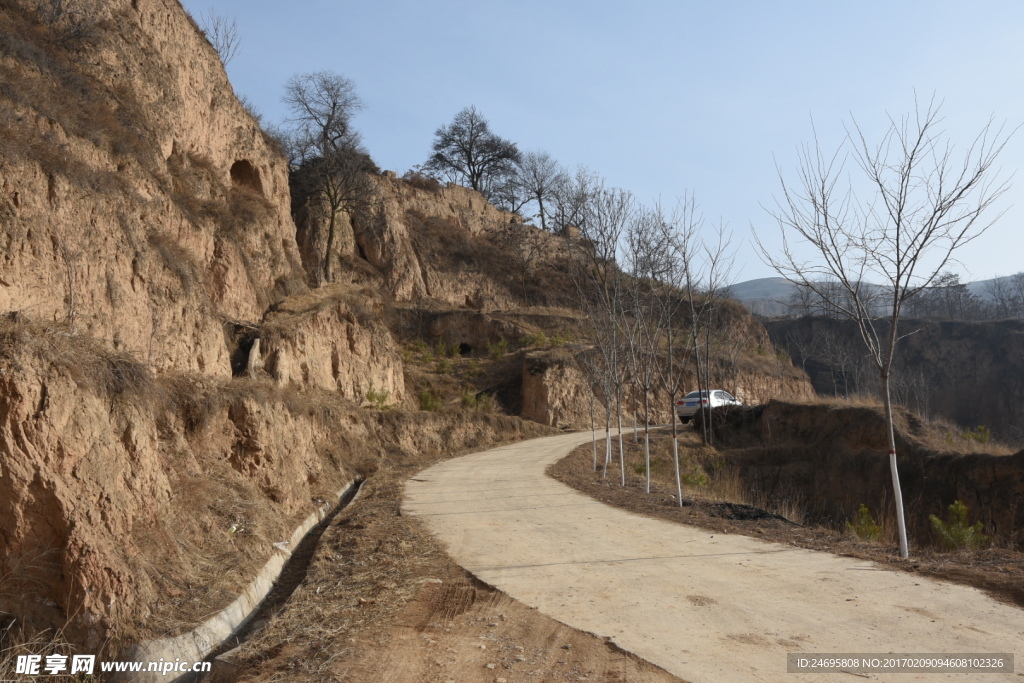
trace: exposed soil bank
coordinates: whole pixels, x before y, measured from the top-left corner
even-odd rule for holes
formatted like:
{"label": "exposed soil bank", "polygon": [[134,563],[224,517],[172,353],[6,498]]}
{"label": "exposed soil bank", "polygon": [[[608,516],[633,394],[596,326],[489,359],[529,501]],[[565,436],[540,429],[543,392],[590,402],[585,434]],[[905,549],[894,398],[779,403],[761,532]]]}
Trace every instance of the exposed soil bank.
{"label": "exposed soil bank", "polygon": [[[894,518],[885,421],[879,408],[797,404],[771,400],[767,405],[744,408],[716,417],[715,445],[723,451],[725,463],[737,469],[743,484],[772,498],[791,496],[798,498],[809,519],[835,524],[854,518],[860,505],[865,503],[876,517]],[[918,547],[934,544],[929,515],[945,518],[948,506],[959,499],[970,509],[972,523],[979,520],[1001,547],[1021,547],[1024,536],[1024,450],[1012,455],[994,455],[983,452],[951,452],[942,448],[951,437],[907,411],[899,410],[896,415],[898,465],[911,542]],[[974,443],[979,451],[986,445]]]}

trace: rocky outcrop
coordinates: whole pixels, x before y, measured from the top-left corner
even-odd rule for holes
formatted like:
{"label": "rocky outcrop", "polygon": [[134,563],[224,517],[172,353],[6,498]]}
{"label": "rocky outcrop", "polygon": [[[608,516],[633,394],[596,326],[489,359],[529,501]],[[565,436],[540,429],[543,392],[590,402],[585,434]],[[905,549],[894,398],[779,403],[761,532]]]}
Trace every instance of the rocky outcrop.
{"label": "rocky outcrop", "polygon": [[[486,311],[518,305],[522,293],[514,290],[516,274],[506,254],[495,248],[495,236],[500,227],[522,219],[517,215],[495,208],[476,191],[456,185],[442,186],[433,182],[398,179],[391,171],[372,177],[376,195],[372,208],[357,216],[339,215],[336,230],[334,259],[359,258],[371,264],[383,274],[385,288],[397,303],[429,299],[449,305]],[[320,262],[326,242],[327,220],[318,211],[305,211],[299,225],[300,245],[307,271],[313,272]],[[530,234],[545,244],[548,257],[558,252],[560,238],[537,229]]]}
{"label": "rocky outcrop", "polygon": [[[110,626],[145,622],[163,590],[182,590],[181,582],[206,582],[213,594],[234,590],[236,581],[218,579],[219,563],[230,561],[243,572],[248,563],[266,555],[282,526],[352,474],[345,462],[332,457],[328,426],[259,383],[225,384],[193,377],[155,379],[133,359],[91,346],[59,330],[9,326],[3,332],[0,360],[0,535],[4,540],[0,574],[19,586],[13,593],[5,587],[3,609],[31,623],[64,623],[68,637],[95,648],[112,635]],[[233,536],[241,527],[250,531]]]}
{"label": "rocky outcrop", "polygon": [[522,401],[521,416],[546,425],[561,428],[579,428],[591,425],[592,394],[585,377],[568,353],[563,352],[536,352],[526,356],[523,363],[522,384]]}
{"label": "rocky outcrop", "polygon": [[329,389],[358,404],[363,403],[368,391],[381,392],[387,395],[386,403],[399,404],[404,400],[405,386],[400,350],[390,331],[381,319],[385,307],[376,291],[337,285],[328,285],[313,292],[283,300],[266,315],[260,329],[260,352],[264,355],[263,368],[280,385]]}
{"label": "rocky outcrop", "polygon": [[[32,3],[8,4],[0,18],[11,41],[0,61],[2,80],[10,86],[0,93],[6,133],[0,136],[0,261],[0,311],[22,311],[38,320],[66,320],[76,331],[107,340],[160,368],[230,376],[230,360],[219,318],[257,321],[276,290],[296,279],[297,255],[290,213],[285,159],[269,148],[259,127],[235,98],[218,57],[176,0],[140,0],[130,3],[90,2],[89,17],[98,26],[90,46],[77,46],[60,41],[60,26],[41,23]],[[30,61],[48,55],[43,65]]]}

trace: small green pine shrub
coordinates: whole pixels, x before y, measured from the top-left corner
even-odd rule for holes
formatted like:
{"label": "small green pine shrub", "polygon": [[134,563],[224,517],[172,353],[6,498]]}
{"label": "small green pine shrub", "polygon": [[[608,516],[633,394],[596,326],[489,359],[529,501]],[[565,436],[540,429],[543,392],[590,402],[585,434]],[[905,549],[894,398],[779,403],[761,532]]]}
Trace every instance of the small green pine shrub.
{"label": "small green pine shrub", "polygon": [[484,393],[477,397],[477,403],[476,408],[478,412],[492,414],[497,412],[497,404],[492,395]]}
{"label": "small green pine shrub", "polygon": [[472,359],[469,363],[466,372],[467,375],[473,377],[483,374],[483,370],[480,363],[477,359]]}
{"label": "small green pine shrub", "polygon": [[873,541],[878,540],[883,530],[882,526],[876,523],[871,514],[868,507],[862,503],[853,522],[847,521],[846,526],[847,530],[860,538]]}
{"label": "small green pine shrub", "polygon": [[963,433],[963,437],[984,444],[990,443],[992,437],[990,429],[983,425],[979,425],[973,429],[968,429]]}
{"label": "small green pine shrub", "polygon": [[492,396],[486,393],[482,393],[478,395],[470,388],[466,388],[463,392],[461,398],[461,405],[465,408],[479,412],[488,413],[494,413],[496,410],[496,405]]}
{"label": "small green pine shrub", "polygon": [[440,341],[436,344],[435,349],[436,355],[440,357],[453,358],[459,354],[459,345],[454,343],[447,343],[443,341]]}
{"label": "small green pine shrub", "polygon": [[365,394],[365,400],[378,410],[387,410],[391,406],[387,403],[390,396],[388,391],[378,391],[371,381],[370,387]]}
{"label": "small green pine shrub", "polygon": [[445,357],[441,357],[437,362],[435,368],[435,372],[439,374],[451,374],[452,370],[452,365],[449,359]]}
{"label": "small green pine shrub", "polygon": [[697,488],[705,488],[710,486],[711,482],[703,468],[699,464],[692,463],[687,471],[681,473],[681,482],[685,485]]}
{"label": "small green pine shrub", "polygon": [[425,411],[438,411],[442,406],[442,402],[440,396],[430,389],[425,389],[420,393],[419,400],[419,409]]}
{"label": "small green pine shrub", "polygon": [[524,348],[537,347],[545,347],[549,346],[549,340],[546,334],[542,331],[539,331],[532,334],[526,335],[520,339],[519,345]]}
{"label": "small green pine shrub", "polygon": [[948,507],[947,521],[945,522],[935,515],[928,515],[933,529],[947,548],[951,550],[972,549],[980,548],[989,542],[990,538],[983,534],[983,522],[978,522],[972,526],[967,525],[968,506],[961,501],[957,500]]}
{"label": "small green pine shrub", "polygon": [[492,359],[499,360],[507,354],[509,350],[509,343],[506,339],[501,339],[495,343],[488,343],[488,351]]}
{"label": "small green pine shrub", "polygon": [[573,335],[567,331],[559,331],[552,336],[550,342],[552,346],[560,347],[566,345],[574,340]]}

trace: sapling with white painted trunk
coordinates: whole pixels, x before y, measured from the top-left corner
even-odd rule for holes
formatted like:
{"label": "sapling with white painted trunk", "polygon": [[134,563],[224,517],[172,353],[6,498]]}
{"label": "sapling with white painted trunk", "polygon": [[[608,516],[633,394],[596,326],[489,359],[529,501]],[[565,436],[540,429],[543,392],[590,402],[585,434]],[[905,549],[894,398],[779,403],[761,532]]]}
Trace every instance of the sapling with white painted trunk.
{"label": "sapling with white painted trunk", "polygon": [[[931,285],[952,260],[955,251],[983,233],[998,217],[987,219],[991,207],[1009,188],[994,165],[1011,134],[990,121],[964,150],[956,150],[941,129],[940,104],[933,99],[923,108],[917,104],[913,113],[898,119],[891,117],[884,133],[874,145],[856,120],[848,127],[842,143],[834,153],[824,151],[820,142],[800,148],[796,182],[788,182],[779,170],[782,194],[771,214],[780,227],[783,240],[781,254],[772,251],[756,238],[764,260],[787,280],[812,291],[841,314],[855,321],[881,382],[901,557],[908,558],[909,550],[898,470],[889,381],[905,303]],[[883,286],[885,294],[881,313],[867,303],[868,282]],[[810,248],[805,251],[792,249],[789,239],[794,237]],[[838,288],[822,287],[823,282],[838,283]],[[849,172],[845,162],[852,157],[853,169]]]}

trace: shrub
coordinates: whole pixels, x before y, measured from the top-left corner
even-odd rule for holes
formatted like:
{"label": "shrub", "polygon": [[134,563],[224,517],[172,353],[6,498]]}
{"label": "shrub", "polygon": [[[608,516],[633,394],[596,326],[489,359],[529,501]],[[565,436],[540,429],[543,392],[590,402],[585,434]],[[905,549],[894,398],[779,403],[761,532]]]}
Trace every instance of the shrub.
{"label": "shrub", "polygon": [[442,357],[438,361],[435,367],[435,372],[439,374],[451,374],[452,370],[452,365],[450,361],[446,358]]}
{"label": "shrub", "polygon": [[438,180],[426,175],[415,169],[411,169],[402,176],[402,180],[407,184],[413,187],[435,193],[439,193],[442,188]]}
{"label": "shrub", "polygon": [[438,411],[442,406],[442,402],[440,396],[430,389],[425,389],[420,393],[419,400],[419,409],[425,411]]}
{"label": "shrub", "polygon": [[454,343],[447,343],[443,341],[439,341],[436,345],[435,350],[436,354],[443,357],[452,358],[459,354],[459,345]]}
{"label": "shrub", "polygon": [[567,331],[558,331],[550,339],[550,345],[561,347],[574,340],[573,335]]}
{"label": "shrub", "polygon": [[508,341],[504,339],[500,339],[497,343],[488,343],[488,351],[492,359],[499,360],[507,354],[509,350],[509,345]]}
{"label": "shrub", "polygon": [[539,331],[532,334],[522,337],[520,341],[520,346],[525,348],[532,347],[545,347],[549,346],[549,340],[546,334],[542,331]]}
{"label": "shrub", "polygon": [[370,387],[365,394],[365,400],[378,410],[386,410],[391,407],[388,403],[389,396],[389,392],[385,391],[378,391],[371,381]]}
{"label": "shrub", "polygon": [[847,521],[846,526],[847,530],[860,538],[874,541],[878,540],[883,530],[883,526],[877,524],[870,513],[869,509],[866,505],[862,503],[853,522]]}
{"label": "shrub", "polygon": [[471,388],[466,388],[461,395],[461,404],[464,408],[475,409],[478,404],[478,398],[475,392]]}
{"label": "shrub", "polygon": [[484,393],[477,396],[477,403],[476,407],[477,411],[490,414],[497,412],[497,404],[492,395]]}
{"label": "shrub", "polygon": [[951,550],[970,549],[978,549],[989,542],[989,537],[983,534],[983,524],[978,522],[972,526],[967,525],[968,506],[961,501],[957,500],[948,507],[947,522],[943,521],[935,515],[928,515],[933,529],[947,548]]}
{"label": "shrub", "polygon": [[983,425],[979,425],[973,429],[969,429],[963,432],[963,438],[975,441],[984,444],[990,443],[992,438],[991,431],[989,428]]}

